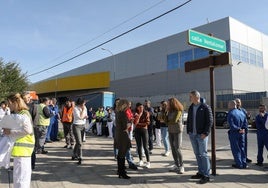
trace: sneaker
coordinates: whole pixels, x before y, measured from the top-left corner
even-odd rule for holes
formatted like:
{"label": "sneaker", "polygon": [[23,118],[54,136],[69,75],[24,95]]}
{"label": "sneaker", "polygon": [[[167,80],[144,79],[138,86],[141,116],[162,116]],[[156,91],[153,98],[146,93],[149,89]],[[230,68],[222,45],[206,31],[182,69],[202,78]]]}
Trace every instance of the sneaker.
{"label": "sneaker", "polygon": [[170,152],[168,151],[164,153],[164,156],[168,157],[170,154]]}
{"label": "sneaker", "polygon": [[178,171],[178,167],[174,164],[169,170],[169,172],[177,172]]}
{"label": "sneaker", "polygon": [[204,177],[202,174],[198,173],[196,173],[196,175],[191,176],[191,179],[200,179]]}
{"label": "sneaker", "polygon": [[178,168],[178,172],[176,173],[180,174],[183,174],[185,172],[184,167],[185,166],[181,166]]}
{"label": "sneaker", "polygon": [[150,168],[150,162],[146,162],[145,166],[146,168]]}
{"label": "sneaker", "polygon": [[138,163],[138,167],[139,165],[140,167],[144,165],[143,161],[141,159]]}
{"label": "sneaker", "polygon": [[67,145],[66,145],[62,148],[67,148],[69,146]]}
{"label": "sneaker", "polygon": [[199,184],[204,184],[210,181],[210,178],[205,176],[204,176],[200,179]]}
{"label": "sneaker", "polygon": [[70,144],[69,146],[68,144],[67,149],[73,149],[73,148]]}

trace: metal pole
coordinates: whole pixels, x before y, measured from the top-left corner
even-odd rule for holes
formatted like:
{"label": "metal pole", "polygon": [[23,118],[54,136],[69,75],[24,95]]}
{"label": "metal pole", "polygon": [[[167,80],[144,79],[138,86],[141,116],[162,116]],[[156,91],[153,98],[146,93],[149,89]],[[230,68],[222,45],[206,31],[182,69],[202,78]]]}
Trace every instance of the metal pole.
{"label": "metal pole", "polygon": [[[216,159],[215,138],[215,90],[214,73],[214,67],[215,66],[210,66],[210,92],[211,106],[213,117],[213,125],[211,129],[211,146],[212,164],[212,175],[216,175]],[[213,56],[213,65],[214,65],[215,58]]]}
{"label": "metal pole", "polygon": [[101,49],[110,53],[113,59],[113,65],[112,63],[113,67],[112,65],[113,72],[112,75],[113,73],[112,77],[114,81],[115,79],[115,57],[113,53],[108,49],[104,48],[101,48]]}
{"label": "metal pole", "polygon": [[[213,51],[209,51],[209,55],[212,56],[212,62],[210,68],[210,90],[211,106],[213,118],[213,124],[211,130],[211,145],[212,169],[212,175],[216,176],[216,151],[215,134],[215,124],[216,126],[215,117],[215,85],[214,70],[215,60],[215,56],[213,56]],[[210,36],[213,36],[213,34],[211,33],[207,34]]]}
{"label": "metal pole", "polygon": [[10,188],[11,183],[10,176],[11,167],[9,167],[7,171],[8,172],[8,176],[9,188]]}

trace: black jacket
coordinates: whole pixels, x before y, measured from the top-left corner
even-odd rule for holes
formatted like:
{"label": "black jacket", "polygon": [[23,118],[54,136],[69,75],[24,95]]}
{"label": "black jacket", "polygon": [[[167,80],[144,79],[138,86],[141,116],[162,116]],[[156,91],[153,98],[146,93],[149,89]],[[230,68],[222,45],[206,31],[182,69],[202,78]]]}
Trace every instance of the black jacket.
{"label": "black jacket", "polygon": [[[208,105],[201,103],[197,110],[196,115],[196,128],[197,134],[204,134],[209,135],[211,127],[212,127],[213,123],[213,117],[211,108]],[[190,108],[189,106],[187,121],[187,134],[194,132],[193,131],[193,104],[191,104]]]}

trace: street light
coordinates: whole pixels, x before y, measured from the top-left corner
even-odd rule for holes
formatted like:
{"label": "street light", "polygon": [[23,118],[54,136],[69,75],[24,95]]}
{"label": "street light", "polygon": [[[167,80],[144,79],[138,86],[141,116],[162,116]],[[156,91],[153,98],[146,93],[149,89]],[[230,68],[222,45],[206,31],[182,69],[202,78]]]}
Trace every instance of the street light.
{"label": "street light", "polygon": [[115,57],[113,53],[111,52],[113,51],[109,51],[111,50],[104,48],[102,48],[100,49],[106,51],[110,53],[113,59],[112,70],[114,71],[112,72],[113,76],[112,75],[113,79],[114,81],[115,79]]}

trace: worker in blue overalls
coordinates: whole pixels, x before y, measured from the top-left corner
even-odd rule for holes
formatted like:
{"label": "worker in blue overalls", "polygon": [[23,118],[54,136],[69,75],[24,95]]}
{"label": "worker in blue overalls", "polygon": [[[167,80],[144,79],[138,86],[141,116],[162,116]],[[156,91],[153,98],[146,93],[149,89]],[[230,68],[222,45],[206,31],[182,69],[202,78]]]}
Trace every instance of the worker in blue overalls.
{"label": "worker in blue overalls", "polygon": [[244,169],[242,168],[247,168],[246,158],[245,149],[245,130],[247,126],[247,120],[245,114],[236,108],[236,102],[237,101],[233,100],[228,103],[228,108],[230,109],[228,113],[227,120],[229,124],[230,128],[228,132],[229,139],[231,147],[231,149],[235,162],[236,163],[232,165],[232,167],[237,168]]}
{"label": "worker in blue overalls", "polygon": [[268,131],[265,127],[265,123],[267,119],[268,114],[267,114],[266,110],[266,106],[262,104],[260,105],[259,106],[259,113],[256,117],[255,120],[257,132],[257,142],[258,148],[257,161],[256,165],[261,166],[263,166],[263,159],[264,161],[263,155],[263,151],[264,145],[268,151]]}
{"label": "worker in blue overalls", "polygon": [[[247,112],[245,108],[242,108],[242,104],[241,99],[237,98],[235,99],[236,103],[236,106],[238,110],[242,111],[245,115],[247,120],[249,120],[250,118],[250,113]],[[252,161],[252,160],[248,158],[247,149],[248,141],[247,137],[248,131],[248,121],[247,121],[247,125],[245,129],[245,147],[246,161],[247,163],[251,163]]]}

